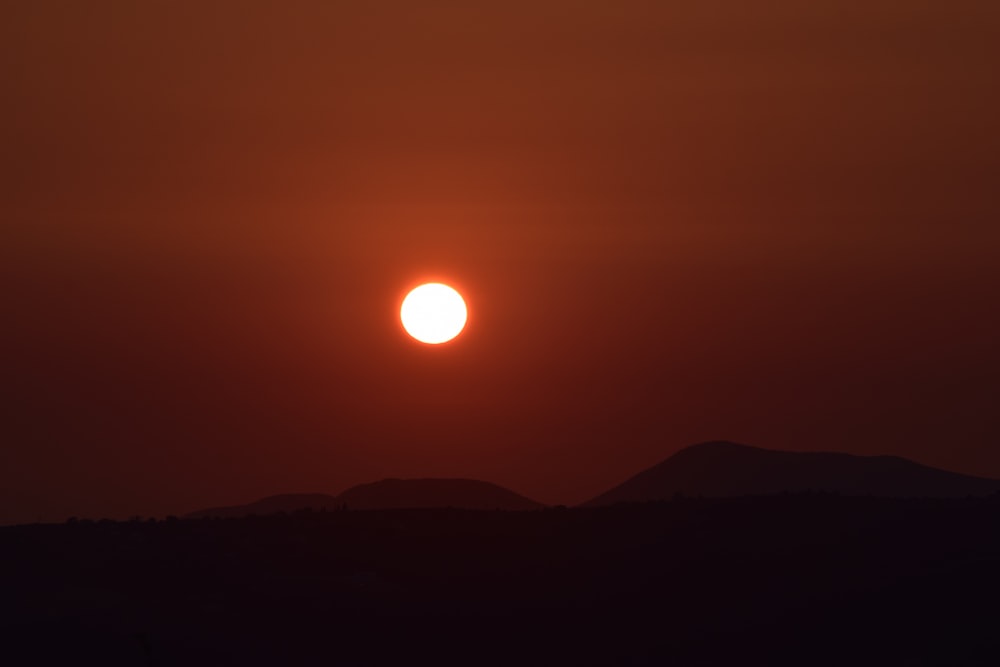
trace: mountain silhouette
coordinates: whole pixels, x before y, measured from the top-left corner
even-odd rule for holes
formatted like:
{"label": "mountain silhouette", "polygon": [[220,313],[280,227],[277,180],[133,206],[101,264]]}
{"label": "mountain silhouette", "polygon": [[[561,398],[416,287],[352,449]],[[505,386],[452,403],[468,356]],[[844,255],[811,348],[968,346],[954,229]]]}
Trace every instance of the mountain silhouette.
{"label": "mountain silhouette", "polygon": [[309,508],[318,510],[323,509],[335,509],[343,505],[336,496],[325,494],[281,494],[263,498],[252,503],[244,505],[213,508],[198,511],[187,514],[185,518],[197,518],[216,517],[223,518],[273,514],[281,512],[289,512]]}
{"label": "mountain silhouette", "polygon": [[627,502],[641,502],[669,499],[677,495],[715,497],[725,497],[820,491],[845,495],[908,498],[935,498],[985,496],[1000,491],[1000,481],[949,472],[929,467],[896,456],[859,456],[842,453],[794,452],[763,449],[729,442],[708,442],[688,447],[582,505],[599,506]]}
{"label": "mountain silhouette", "polygon": [[467,509],[529,510],[543,508],[542,504],[491,483],[468,479],[386,479],[381,481],[352,487],[339,495],[337,499],[352,509],[431,508],[449,507]]}
{"label": "mountain silhouette", "polygon": [[469,479],[431,479],[390,479],[354,486],[336,496],[321,494],[288,494],[271,496],[246,505],[206,509],[187,514],[187,518],[224,517],[237,517],[295,511],[308,508],[333,510],[343,507],[350,509],[414,509],[447,508],[486,510],[529,510],[543,508],[542,504],[491,483]]}

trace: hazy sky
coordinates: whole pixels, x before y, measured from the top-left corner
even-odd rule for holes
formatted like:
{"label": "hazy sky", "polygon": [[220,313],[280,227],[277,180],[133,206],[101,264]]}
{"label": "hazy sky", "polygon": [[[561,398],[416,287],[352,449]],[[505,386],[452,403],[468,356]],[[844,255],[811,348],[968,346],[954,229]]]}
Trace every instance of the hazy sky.
{"label": "hazy sky", "polygon": [[[1000,199],[1000,5],[992,1],[813,1],[423,2],[63,2],[6,3],[0,11],[0,303],[5,417],[0,422],[0,521],[178,513],[283,492],[330,491],[388,476],[461,476],[491,480],[544,502],[581,502],[690,443],[720,437],[773,448],[895,454],[962,472],[1000,477]],[[432,277],[458,286],[470,302],[470,327],[453,345],[431,349],[409,341],[397,323],[397,308],[406,289]]]}

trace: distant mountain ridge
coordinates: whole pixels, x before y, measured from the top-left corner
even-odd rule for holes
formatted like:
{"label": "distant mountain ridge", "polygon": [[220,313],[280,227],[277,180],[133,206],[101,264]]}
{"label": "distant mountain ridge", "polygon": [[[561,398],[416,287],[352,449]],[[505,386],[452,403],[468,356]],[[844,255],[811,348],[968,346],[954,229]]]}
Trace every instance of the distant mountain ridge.
{"label": "distant mountain ridge", "polygon": [[950,472],[926,466],[896,456],[861,456],[842,453],[818,452],[796,452],[764,449],[725,441],[716,441],[690,446],[581,505],[587,507],[669,499],[676,495],[722,497],[822,491],[842,494],[908,498],[919,497],[934,498],[984,496],[1000,492],[1000,481]]}
{"label": "distant mountain ridge", "polygon": [[332,510],[342,505],[335,496],[327,494],[281,494],[263,498],[254,502],[243,505],[219,507],[196,511],[185,515],[186,518],[198,518],[215,517],[224,518],[254,515],[264,515],[295,511],[307,508],[319,510],[324,509]]}
{"label": "distant mountain ridge", "polygon": [[349,508],[366,509],[388,509],[402,507],[453,507],[465,509],[482,509],[529,510],[542,508],[544,505],[492,483],[469,479],[399,479],[391,478],[377,482],[355,486],[345,491],[336,498],[340,501],[347,504]]}
{"label": "distant mountain ridge", "polygon": [[452,508],[486,510],[526,510],[541,509],[544,505],[492,483],[469,479],[390,479],[354,486],[337,495],[317,494],[286,494],[267,497],[246,505],[212,508],[186,514],[186,518],[235,517],[272,514],[295,511],[308,508],[333,510],[343,507],[366,510],[381,509]]}
{"label": "distant mountain ridge", "polygon": [[[866,456],[829,452],[798,452],[764,449],[722,440],[692,445],[579,506],[590,507],[671,499],[676,496],[730,497],[810,492],[831,492],[844,495],[910,498],[936,498],[985,496],[1000,492],[1000,481],[931,468],[896,456]],[[250,504],[207,509],[187,514],[191,518],[263,515],[307,509],[384,509],[451,508],[485,510],[535,510],[544,505],[492,483],[469,479],[390,479],[354,486],[339,494],[284,494],[263,498]]]}

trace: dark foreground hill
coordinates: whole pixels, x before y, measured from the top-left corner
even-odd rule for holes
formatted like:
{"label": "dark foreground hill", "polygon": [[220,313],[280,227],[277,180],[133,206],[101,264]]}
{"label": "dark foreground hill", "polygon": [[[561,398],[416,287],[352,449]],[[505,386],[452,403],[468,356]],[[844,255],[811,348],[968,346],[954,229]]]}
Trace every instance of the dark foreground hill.
{"label": "dark foreground hill", "polygon": [[668,499],[676,495],[714,497],[730,497],[818,491],[852,495],[904,498],[955,498],[987,495],[1000,491],[1000,481],[964,475],[927,467],[902,458],[890,456],[858,456],[840,453],[789,452],[763,449],[727,442],[710,442],[685,448],[664,461],[636,475],[618,486],[587,502],[584,506],[594,506]]}
{"label": "dark foreground hill", "polygon": [[447,508],[489,510],[526,510],[541,509],[543,505],[492,483],[467,479],[388,479],[355,486],[336,496],[321,494],[290,494],[271,496],[246,505],[206,509],[189,514],[186,518],[198,518],[215,517],[224,518],[271,514],[308,509],[314,510],[347,508],[352,509],[416,509]]}
{"label": "dark foreground hill", "polygon": [[423,510],[302,512],[240,519],[90,522],[0,528],[0,644],[4,665],[198,666],[415,665],[496,667],[514,665],[612,665],[616,666],[803,665],[995,665],[1000,643],[1000,499],[906,500],[806,494],[727,499],[688,499],[587,509],[551,509],[529,512]]}

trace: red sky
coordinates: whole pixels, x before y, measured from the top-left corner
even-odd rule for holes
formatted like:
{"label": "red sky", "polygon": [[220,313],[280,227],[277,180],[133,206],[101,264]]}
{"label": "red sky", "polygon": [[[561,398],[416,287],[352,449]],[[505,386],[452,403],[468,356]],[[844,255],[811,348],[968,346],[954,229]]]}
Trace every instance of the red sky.
{"label": "red sky", "polygon": [[[383,477],[458,476],[491,480],[544,502],[581,502],[693,441],[723,438],[774,448],[896,454],[957,471],[1000,477],[999,177],[1000,173],[1000,8],[988,1],[555,2],[63,2],[10,4],[0,12],[0,291],[4,413],[0,428],[0,522],[177,513],[284,492],[331,491]],[[470,327],[454,344],[431,349],[408,340],[395,318],[403,292],[427,277],[455,284],[471,304]]]}

